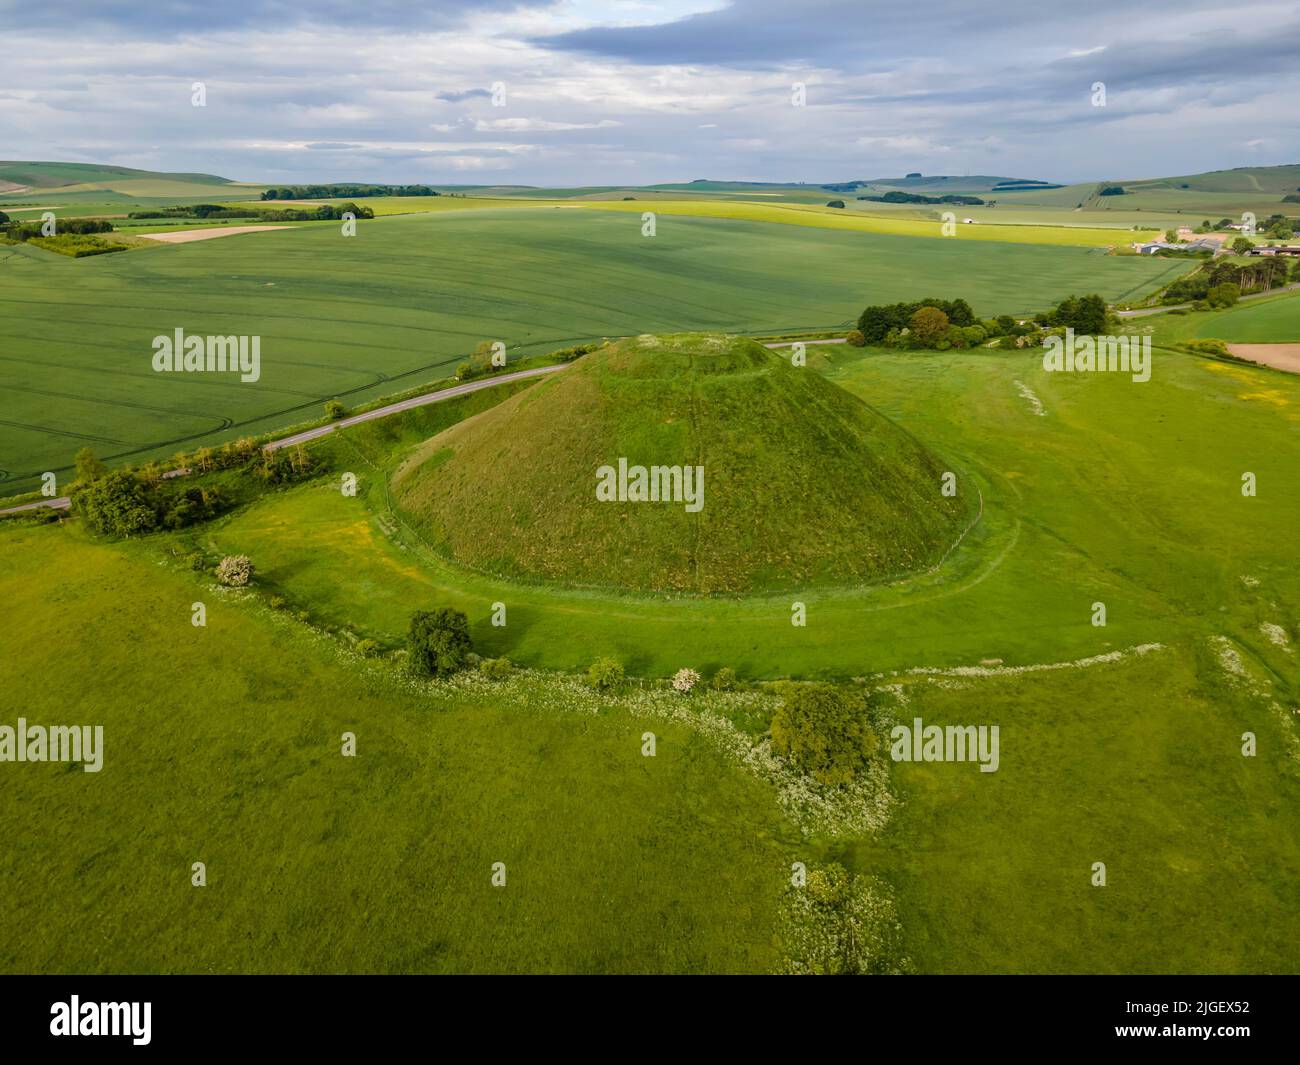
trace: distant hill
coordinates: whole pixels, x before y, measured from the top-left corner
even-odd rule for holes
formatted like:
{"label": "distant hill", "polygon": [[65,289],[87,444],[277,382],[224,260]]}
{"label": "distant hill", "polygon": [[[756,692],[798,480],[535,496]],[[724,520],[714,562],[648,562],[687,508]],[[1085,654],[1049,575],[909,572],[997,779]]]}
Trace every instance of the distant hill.
{"label": "distant hill", "polygon": [[1133,180],[1121,183],[1127,188],[1151,190],[1160,188],[1183,189],[1201,192],[1290,194],[1300,189],[1300,163],[1265,167],[1244,167],[1175,177]]}
{"label": "distant hill", "polygon": [[982,175],[920,175],[908,177],[871,179],[861,182],[866,186],[909,191],[972,192],[992,192],[997,186],[1008,185],[1048,188],[1058,187],[1052,183],[1031,179]]}
{"label": "distant hill", "polygon": [[[912,175],[822,182],[769,182],[704,179],[637,186],[615,185],[558,188],[524,185],[457,185],[434,183],[438,189],[510,197],[622,199],[639,195],[685,198],[779,199],[797,202],[818,202],[828,195],[881,195],[895,190],[930,196],[978,195],[1020,204],[1068,207],[1097,205],[1097,194],[1103,185],[1121,185],[1126,193],[1100,205],[1110,210],[1214,211],[1280,202],[1283,196],[1300,192],[1300,163],[1275,166],[1234,168],[1180,176],[1122,179],[1111,176],[1064,186],[1040,179],[987,175]],[[109,203],[135,200],[176,203],[257,198],[267,183],[240,182],[209,173],[159,172],[105,164],[37,161],[0,161],[0,194],[7,202],[32,197],[56,203],[80,202]]]}
{"label": "distant hill", "polygon": [[101,164],[31,161],[0,161],[0,196],[11,202],[23,197],[59,204],[74,202],[99,203],[141,201],[191,202],[255,198],[265,186],[236,182],[221,176],[202,173],[159,172]]}
{"label": "distant hill", "polygon": [[77,184],[103,184],[121,180],[144,180],[148,179],[212,185],[236,184],[225,177],[208,174],[173,173],[158,172],[98,164],[20,161],[0,161],[0,180],[37,189],[50,189]]}

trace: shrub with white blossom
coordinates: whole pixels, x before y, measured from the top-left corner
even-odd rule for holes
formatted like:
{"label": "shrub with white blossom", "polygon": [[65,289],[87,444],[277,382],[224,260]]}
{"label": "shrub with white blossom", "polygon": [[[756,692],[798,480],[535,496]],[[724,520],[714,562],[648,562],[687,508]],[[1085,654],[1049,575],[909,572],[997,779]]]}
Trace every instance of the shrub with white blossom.
{"label": "shrub with white blossom", "polygon": [[806,887],[788,887],[777,933],[784,957],[783,970],[789,974],[854,975],[865,974],[902,974],[913,970],[913,963],[906,953],[903,934],[890,887],[883,881],[867,875],[850,876],[840,865],[834,863],[808,869]]}
{"label": "shrub with white blossom", "polygon": [[233,587],[243,587],[249,583],[254,573],[254,567],[249,557],[243,555],[223,557],[215,570],[215,575],[219,582],[225,585]]}
{"label": "shrub with white blossom", "polygon": [[675,690],[684,693],[689,693],[701,679],[699,674],[696,670],[689,668],[683,668],[676,673],[672,680],[672,685]]}

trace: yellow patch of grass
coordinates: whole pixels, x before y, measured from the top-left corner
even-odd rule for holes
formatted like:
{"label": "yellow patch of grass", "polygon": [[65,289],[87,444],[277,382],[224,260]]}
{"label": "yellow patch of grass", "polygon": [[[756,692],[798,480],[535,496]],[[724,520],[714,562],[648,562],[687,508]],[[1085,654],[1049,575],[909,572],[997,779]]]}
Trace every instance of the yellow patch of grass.
{"label": "yellow patch of grass", "polygon": [[875,215],[813,205],[760,203],[737,201],[583,201],[581,205],[590,209],[636,212],[651,209],[657,214],[757,221],[841,230],[946,239],[1094,247],[1126,246],[1129,242],[1150,238],[1154,233],[1078,227],[1036,225],[958,224],[955,235],[943,238],[941,220]]}
{"label": "yellow patch of grass", "polygon": [[1243,392],[1238,395],[1238,399],[1249,401],[1259,401],[1277,407],[1285,407],[1290,406],[1290,400],[1286,398],[1280,390],[1272,389],[1266,389],[1254,392]]}

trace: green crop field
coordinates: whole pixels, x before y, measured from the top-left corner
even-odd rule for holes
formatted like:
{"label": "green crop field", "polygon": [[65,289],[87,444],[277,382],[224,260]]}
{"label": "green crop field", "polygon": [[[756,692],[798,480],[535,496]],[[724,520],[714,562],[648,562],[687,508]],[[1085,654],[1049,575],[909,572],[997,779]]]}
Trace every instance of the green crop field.
{"label": "green crop field", "polygon": [[[0,383],[11,400],[0,426],[0,469],[15,488],[29,487],[43,470],[65,471],[75,450],[88,445],[105,457],[137,460],[314,419],[325,399],[336,396],[352,404],[445,376],[482,340],[501,339],[514,356],[593,338],[659,331],[722,329],[748,333],[845,327],[866,303],[915,298],[915,278],[924,278],[926,293],[966,299],[983,315],[1037,310],[1072,292],[1097,290],[1109,299],[1132,298],[1188,269],[1185,263],[1109,256],[1090,249],[844,232],[730,219],[662,217],[655,238],[641,237],[639,217],[603,210],[511,207],[428,214],[362,223],[356,238],[343,238],[334,225],[315,225],[76,261],[31,247],[0,247]],[[151,369],[152,339],[180,328],[190,335],[260,335],[262,374],[254,384],[207,374],[157,374]]]}
{"label": "green crop field", "polygon": [[[959,217],[956,239],[965,240],[1105,248],[1155,236],[1158,223],[1146,215],[1128,220],[1054,210],[1003,211],[999,209],[942,205],[898,205],[859,201],[851,195],[822,192],[793,194],[771,193],[773,202],[754,201],[703,193],[684,199],[669,191],[639,189],[590,194],[583,190],[560,190],[584,195],[569,197],[490,197],[478,194],[462,198],[449,196],[376,198],[362,201],[379,216],[472,210],[494,207],[548,206],[554,208],[600,210],[641,213],[649,209],[666,216],[718,218],[845,231],[929,238],[942,237],[943,211],[951,209]],[[294,206],[308,206],[319,202],[344,203],[344,198],[318,201],[279,201]],[[266,201],[242,201],[231,205],[266,209]],[[964,225],[960,219],[977,215],[979,225]],[[827,207],[831,199],[843,199],[844,209]],[[1116,233],[1137,227],[1138,233]]]}

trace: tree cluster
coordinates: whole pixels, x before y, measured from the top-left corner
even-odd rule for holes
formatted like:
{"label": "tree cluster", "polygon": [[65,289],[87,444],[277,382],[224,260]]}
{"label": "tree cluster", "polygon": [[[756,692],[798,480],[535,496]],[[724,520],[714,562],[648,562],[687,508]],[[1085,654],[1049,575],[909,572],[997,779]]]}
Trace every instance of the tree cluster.
{"label": "tree cluster", "polygon": [[259,211],[257,216],[260,220],[276,222],[293,221],[342,220],[345,214],[350,214],[359,219],[369,219],[374,217],[374,209],[349,202],[338,205],[324,204],[308,208],[287,208]]}
{"label": "tree cluster", "polygon": [[1076,334],[1096,336],[1109,334],[1114,320],[1108,311],[1106,302],[1099,294],[1070,296],[1060,302],[1052,310],[1034,319],[1039,324],[1046,327],[1072,328]]}
{"label": "tree cluster", "polygon": [[404,185],[343,184],[313,185],[274,186],[261,194],[261,200],[331,199],[347,197],[438,196],[439,192],[431,186],[421,184]]}
{"label": "tree cluster", "polygon": [[894,190],[879,196],[865,195],[856,198],[860,200],[885,203],[908,204],[952,204],[978,206],[985,205],[986,201],[977,196],[952,194],[941,196],[931,196]]}
{"label": "tree cluster", "polygon": [[229,502],[218,487],[170,486],[145,470],[122,469],[108,472],[96,479],[75,488],[71,496],[74,509],[96,533],[113,537],[127,537],[147,533],[161,528],[176,529],[210,519],[220,513]]}
{"label": "tree cluster", "polygon": [[[56,235],[85,235],[112,232],[115,227],[107,220],[84,218],[57,219],[55,226]],[[6,236],[11,240],[21,242],[43,237],[41,222],[10,222],[6,229]]]}
{"label": "tree cluster", "polygon": [[[1161,299],[1162,303],[1176,303],[1208,301],[1212,290],[1228,284],[1236,289],[1238,295],[1267,291],[1283,286],[1291,280],[1300,280],[1300,260],[1291,260],[1284,256],[1256,256],[1239,264],[1224,259],[1207,265],[1190,276],[1177,279],[1164,288]],[[1221,290],[1216,299],[1220,305],[1224,297]]]}
{"label": "tree cluster", "polygon": [[801,684],[788,683],[783,686],[781,703],[773,714],[771,728],[772,749],[825,786],[839,786],[851,783],[869,764],[879,745],[879,735],[870,723],[867,697],[861,689],[823,683]]}

